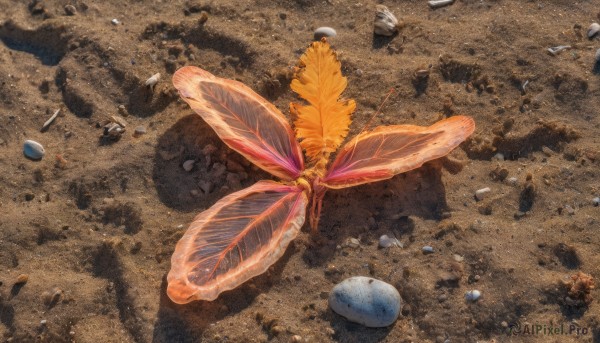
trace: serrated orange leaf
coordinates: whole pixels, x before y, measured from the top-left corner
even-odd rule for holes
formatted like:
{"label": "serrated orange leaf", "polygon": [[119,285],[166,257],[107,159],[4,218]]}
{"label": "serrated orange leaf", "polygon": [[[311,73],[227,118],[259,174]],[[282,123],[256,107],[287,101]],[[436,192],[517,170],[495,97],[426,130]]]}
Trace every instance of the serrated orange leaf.
{"label": "serrated orange leaf", "polygon": [[308,106],[295,103],[290,103],[290,111],[298,117],[295,122],[296,136],[302,140],[300,144],[305,151],[307,156],[313,161],[317,159],[327,159],[330,153],[335,152],[346,136],[351,122],[350,116],[356,106],[354,100],[340,101],[339,99],[347,84],[346,78],[342,76],[340,63],[335,53],[325,41],[312,43],[300,60],[301,68],[296,77],[291,83],[291,89],[308,102]]}

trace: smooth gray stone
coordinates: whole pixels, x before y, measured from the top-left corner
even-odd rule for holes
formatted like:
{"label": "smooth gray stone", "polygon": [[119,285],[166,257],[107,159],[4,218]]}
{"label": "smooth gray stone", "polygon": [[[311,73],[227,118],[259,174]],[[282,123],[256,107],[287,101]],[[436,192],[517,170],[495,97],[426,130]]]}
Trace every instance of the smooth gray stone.
{"label": "smooth gray stone", "polygon": [[385,327],[394,323],[399,316],[401,305],[401,300],[400,295],[395,287],[382,281],[369,277],[358,276],[346,279],[335,286],[331,292],[329,298],[329,305],[333,311],[344,317],[350,321],[361,324],[367,327]]}
{"label": "smooth gray stone", "polygon": [[25,156],[33,160],[41,160],[45,153],[43,146],[39,143],[35,141],[31,140],[26,140],[24,143],[23,152]]}

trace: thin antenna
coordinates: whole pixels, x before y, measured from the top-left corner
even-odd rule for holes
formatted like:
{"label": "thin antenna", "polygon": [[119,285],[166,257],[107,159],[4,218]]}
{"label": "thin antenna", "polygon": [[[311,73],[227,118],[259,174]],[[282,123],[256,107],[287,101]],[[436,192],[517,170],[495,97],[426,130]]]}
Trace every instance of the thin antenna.
{"label": "thin antenna", "polygon": [[354,142],[354,146],[353,146],[351,155],[352,157],[354,153],[356,148],[356,144],[358,143],[358,138],[364,131],[368,129],[369,126],[377,115],[381,112],[381,110],[391,95],[395,91],[394,88],[390,88],[389,92],[388,93],[378,108],[358,134],[353,138]]}
{"label": "thin antenna", "polygon": [[381,113],[381,110],[391,95],[395,91],[394,88],[390,88],[390,89],[384,100],[382,102],[378,108],[370,118],[365,125],[358,134],[359,136],[363,131],[367,130],[370,125],[376,116]]}

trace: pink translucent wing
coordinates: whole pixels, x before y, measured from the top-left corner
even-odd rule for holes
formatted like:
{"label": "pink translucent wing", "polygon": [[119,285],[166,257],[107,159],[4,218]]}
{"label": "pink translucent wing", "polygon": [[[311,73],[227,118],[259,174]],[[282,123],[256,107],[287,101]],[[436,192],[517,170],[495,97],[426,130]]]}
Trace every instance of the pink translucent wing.
{"label": "pink translucent wing", "polygon": [[334,161],[322,181],[325,186],[338,189],[391,178],[395,175],[420,167],[423,163],[446,155],[472,134],[475,128],[475,123],[470,117],[460,116],[455,116],[440,121],[428,127],[424,127],[409,125],[385,126],[379,127],[370,132],[359,135],[345,145],[338,153]]}
{"label": "pink translucent wing", "polygon": [[307,203],[307,196],[300,187],[285,185],[271,181],[260,181],[249,188],[230,194],[196,217],[177,245],[171,259],[171,269],[167,277],[168,285],[167,292],[172,301],[182,304],[195,300],[215,300],[221,292],[232,289],[251,278],[264,272],[283,255],[287,246],[297,235],[305,220],[305,211]]}
{"label": "pink translucent wing", "polygon": [[261,168],[285,180],[293,180],[299,177],[304,168],[301,149],[288,122],[278,109],[242,83],[236,81],[219,78],[204,70],[196,67],[187,66],[177,70],[173,77],[173,83],[183,99],[214,129],[217,134],[227,145],[241,154]]}

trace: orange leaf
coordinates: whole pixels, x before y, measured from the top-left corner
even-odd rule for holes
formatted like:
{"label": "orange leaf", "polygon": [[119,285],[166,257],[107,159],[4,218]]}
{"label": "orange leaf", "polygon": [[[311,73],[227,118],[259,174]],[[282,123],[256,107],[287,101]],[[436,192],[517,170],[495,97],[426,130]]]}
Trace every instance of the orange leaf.
{"label": "orange leaf", "polygon": [[291,89],[310,104],[305,105],[290,103],[290,110],[298,117],[295,122],[296,136],[302,140],[300,144],[310,159],[327,159],[330,153],[335,152],[346,136],[351,122],[350,114],[354,111],[356,105],[353,100],[343,101],[338,101],[347,84],[347,79],[341,75],[341,65],[336,56],[326,41],[312,43],[300,60],[302,68],[295,79],[291,83]]}
{"label": "orange leaf", "polygon": [[227,196],[208,209],[197,216],[177,245],[171,259],[171,269],[167,277],[168,284],[167,293],[173,302],[182,304],[195,300],[215,300],[221,292],[232,289],[251,278],[264,272],[283,255],[287,246],[297,235],[305,220],[305,211],[308,200],[302,188],[270,181],[260,181],[250,187]]}

